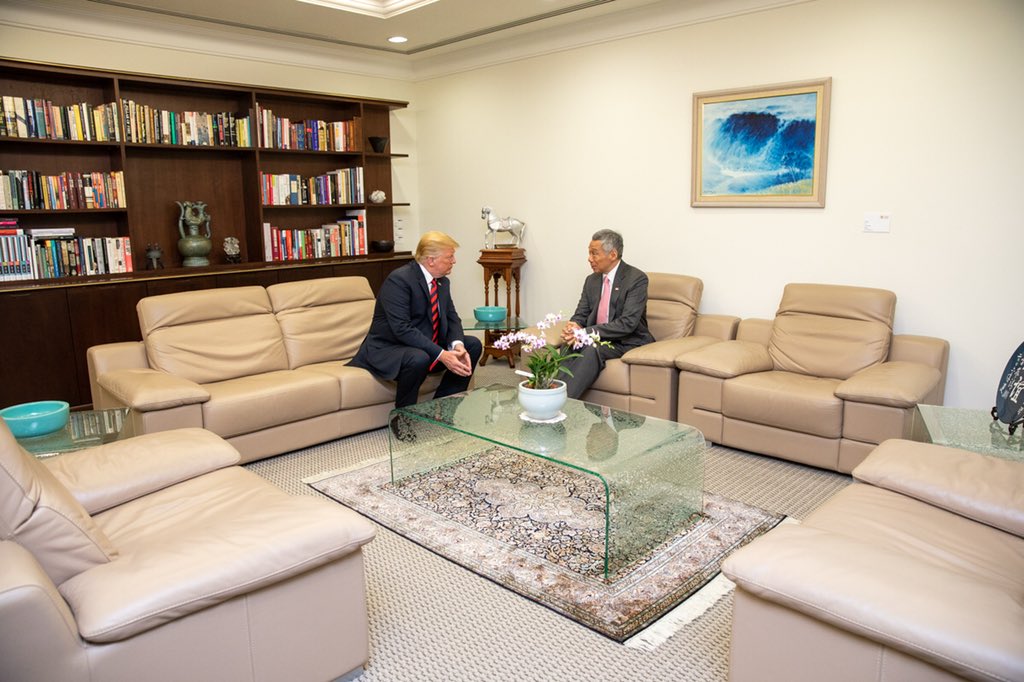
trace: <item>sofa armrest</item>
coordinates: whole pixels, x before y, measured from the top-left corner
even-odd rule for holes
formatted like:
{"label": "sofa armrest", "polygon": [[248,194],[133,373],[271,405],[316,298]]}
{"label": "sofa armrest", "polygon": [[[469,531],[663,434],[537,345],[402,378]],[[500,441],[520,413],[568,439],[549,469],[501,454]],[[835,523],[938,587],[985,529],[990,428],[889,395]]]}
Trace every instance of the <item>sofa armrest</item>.
{"label": "sofa armrest", "polygon": [[941,373],[935,368],[920,363],[899,361],[881,363],[862,370],[839,384],[834,394],[841,399],[856,402],[884,405],[900,408],[911,408],[924,401],[941,380]]}
{"label": "sofa armrest", "polygon": [[208,401],[211,395],[201,385],[186,379],[152,369],[120,369],[100,374],[97,379],[98,385],[125,405],[137,411],[144,412],[166,409]]}
{"label": "sofa armrest", "polygon": [[736,340],[718,342],[700,349],[678,356],[675,361],[676,368],[683,370],[725,379],[751,373],[773,370],[773,364],[766,347],[758,343]]}
{"label": "sofa armrest", "polygon": [[722,567],[723,573],[745,591],[867,639],[881,643],[971,679],[1002,680],[1023,679],[1024,657],[1020,656],[1020,605],[1005,590],[986,581],[965,579],[945,568],[883,544],[873,544],[827,530],[793,524],[783,524],[728,557]]}
{"label": "sofa armrest", "polygon": [[621,360],[629,365],[642,365],[659,367],[676,368],[675,360],[678,356],[718,342],[717,339],[707,336],[690,336],[653,342],[630,350],[623,355]]}
{"label": "sofa armrest", "polygon": [[774,320],[759,318],[748,318],[740,321],[738,325],[735,338],[738,340],[746,341],[763,345],[767,347],[770,341]]}
{"label": "sofa armrest", "polygon": [[178,483],[221,468],[238,464],[240,457],[238,451],[218,436],[204,429],[191,428],[147,434],[43,460],[52,473],[74,496],[91,515]]}
{"label": "sofa armrest", "polygon": [[869,484],[897,492],[1024,538],[1024,464],[960,449],[891,438],[878,446],[852,473],[855,478]]}
{"label": "sofa armrest", "polygon": [[85,659],[78,637],[78,629],[70,609],[52,581],[28,549],[13,541],[0,541],[0,621],[0,668],[5,679],[65,680],[80,679],[87,674]]}
{"label": "sofa armrest", "polygon": [[945,375],[948,363],[949,344],[946,340],[933,337],[914,335],[902,334],[893,336],[888,358],[889,361],[903,361],[921,363],[935,368]]}
{"label": "sofa armrest", "polygon": [[709,337],[720,340],[731,340],[735,338],[740,321],[740,318],[733,316],[714,314],[701,314],[697,316],[693,336],[698,336]]}

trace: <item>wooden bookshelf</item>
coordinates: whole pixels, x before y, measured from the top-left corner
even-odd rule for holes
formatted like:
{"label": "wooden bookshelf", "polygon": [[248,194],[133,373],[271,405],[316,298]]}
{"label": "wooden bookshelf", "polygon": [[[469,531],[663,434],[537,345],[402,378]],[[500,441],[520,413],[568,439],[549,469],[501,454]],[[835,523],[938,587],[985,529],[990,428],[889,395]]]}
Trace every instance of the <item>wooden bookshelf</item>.
{"label": "wooden bookshelf", "polygon": [[[0,96],[50,102],[57,108],[83,104],[117,113],[118,139],[53,139],[51,126],[42,117],[41,135],[28,137],[16,128],[0,136],[0,170],[29,170],[45,175],[122,172],[127,204],[124,208],[78,208],[72,209],[0,208],[0,219],[17,218],[19,229],[75,227],[76,237],[129,238],[134,272],[0,282],[0,318],[8,331],[1,334],[5,357],[0,406],[38,399],[63,399],[78,407],[91,402],[84,352],[95,344],[139,339],[135,303],[144,296],[203,288],[275,283],[316,277],[366,275],[375,291],[390,271],[411,259],[408,252],[266,263],[263,222],[282,228],[314,228],[346,217],[348,210],[365,210],[366,242],[393,239],[394,207],[409,205],[393,200],[391,162],[404,154],[371,151],[368,136],[390,137],[390,112],[407,106],[406,102],[277,89],[239,84],[189,80],[0,59]],[[264,173],[315,176],[340,168],[360,168],[363,176],[363,202],[332,205],[269,206],[262,203],[261,178]],[[261,145],[260,112],[266,108],[291,121],[346,122],[359,132],[344,151],[270,148]],[[181,120],[187,111],[211,114],[201,127],[210,138],[209,121],[218,120],[209,144],[175,144],[162,135],[147,141],[131,141],[125,127],[126,101],[137,116],[144,110],[155,113],[145,121]],[[177,248],[179,208],[176,201],[205,201],[211,218],[212,245],[209,267],[183,268]],[[241,264],[226,263],[222,241],[230,235],[239,239]],[[159,244],[163,253],[161,269],[147,270],[147,245]],[[370,193],[378,188],[386,193],[388,200],[380,205],[369,201]],[[247,120],[250,140],[238,139],[238,121]]]}
{"label": "wooden bookshelf", "polygon": [[[0,170],[30,170],[48,174],[123,171],[127,208],[56,210],[0,208],[0,218],[17,218],[21,228],[48,227],[74,227],[79,237],[130,237],[135,271],[145,269],[147,245],[160,244],[167,274],[181,267],[182,259],[177,250],[179,209],[176,201],[204,201],[211,216],[212,241],[211,264],[224,263],[223,239],[232,235],[239,239],[243,264],[265,261],[263,222],[283,228],[311,228],[343,218],[348,210],[366,210],[366,241],[393,239],[393,207],[407,204],[393,202],[391,160],[403,154],[372,152],[367,137],[390,137],[390,111],[408,106],[406,102],[361,98],[202,81],[195,81],[4,60],[0,60],[0,96],[50,102],[61,108],[83,102],[95,108],[114,103],[118,112],[118,141],[50,139],[46,136],[0,135]],[[332,205],[272,206],[261,202],[261,178],[264,173],[315,176],[340,168],[363,169],[363,201]],[[144,107],[147,112],[202,113],[247,121],[250,139],[231,144],[173,144],[166,141],[130,141],[142,122]],[[263,147],[260,112],[265,109],[294,123],[313,120],[348,123],[359,132],[345,151]],[[389,200],[379,205],[369,201],[370,192],[383,189]],[[158,123],[159,113],[145,118],[148,124]]]}

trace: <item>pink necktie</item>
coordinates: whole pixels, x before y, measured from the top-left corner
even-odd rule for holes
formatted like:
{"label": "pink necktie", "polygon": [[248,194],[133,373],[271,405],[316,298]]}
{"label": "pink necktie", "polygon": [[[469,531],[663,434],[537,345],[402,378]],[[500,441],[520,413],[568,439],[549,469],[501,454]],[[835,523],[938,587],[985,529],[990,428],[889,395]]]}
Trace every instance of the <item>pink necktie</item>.
{"label": "pink necktie", "polygon": [[608,322],[609,318],[610,295],[611,291],[610,280],[607,275],[604,277],[601,298],[599,304],[597,315],[597,324],[604,324]]}

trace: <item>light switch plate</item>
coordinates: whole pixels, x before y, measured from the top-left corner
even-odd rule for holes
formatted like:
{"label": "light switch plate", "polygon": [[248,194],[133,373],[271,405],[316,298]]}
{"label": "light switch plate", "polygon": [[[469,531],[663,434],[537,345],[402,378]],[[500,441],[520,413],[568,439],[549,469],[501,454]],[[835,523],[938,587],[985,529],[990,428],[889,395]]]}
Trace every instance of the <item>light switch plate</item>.
{"label": "light switch plate", "polygon": [[867,212],[864,215],[864,232],[873,233],[889,233],[891,230],[891,213]]}

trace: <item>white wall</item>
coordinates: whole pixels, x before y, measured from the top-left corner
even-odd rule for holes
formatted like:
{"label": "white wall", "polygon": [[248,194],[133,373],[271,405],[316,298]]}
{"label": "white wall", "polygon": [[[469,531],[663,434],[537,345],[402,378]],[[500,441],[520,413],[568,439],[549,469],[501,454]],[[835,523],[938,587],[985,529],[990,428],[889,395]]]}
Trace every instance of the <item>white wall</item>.
{"label": "white wall", "polygon": [[[422,227],[449,230],[463,245],[455,275],[456,299],[464,314],[484,300],[476,250],[483,246],[482,204],[528,222],[523,302],[528,317],[573,310],[587,266],[584,253],[591,233],[602,226],[620,229],[626,238],[625,260],[649,271],[673,271],[699,276],[705,283],[702,311],[771,318],[786,282],[807,281],[883,287],[898,293],[896,332],[940,336],[952,344],[946,404],[981,408],[993,405],[997,379],[1011,351],[1024,339],[1020,305],[1022,237],[1020,213],[1013,200],[1021,193],[1024,138],[1019,129],[1024,102],[1019,71],[1024,61],[1024,4],[1016,0],[819,0],[811,3],[656,33],[421,82],[413,99],[418,130],[419,208]],[[833,78],[826,209],[696,209],[689,206],[693,92],[825,77]],[[861,228],[865,211],[889,211],[893,214],[892,234],[865,234]]]}
{"label": "white wall", "polygon": [[[650,271],[673,271],[699,276],[706,283],[702,311],[770,318],[787,281],[815,281],[885,287],[898,293],[896,331],[941,336],[952,343],[946,404],[979,407],[992,405],[998,373],[1024,334],[1020,302],[1021,220],[1015,204],[1024,176],[1019,169],[1024,150],[1019,113],[1024,107],[1020,67],[1024,62],[1024,3],[1014,0],[822,0],[649,34],[415,83],[393,64],[375,61],[351,70],[351,57],[320,47],[302,49],[258,35],[225,39],[223,33],[132,25],[127,12],[119,25],[90,26],[93,15],[110,8],[71,0],[0,0],[6,19],[0,26],[0,53],[8,57],[412,101],[393,121],[393,149],[412,155],[395,163],[395,198],[413,203],[401,212],[411,244],[421,229],[446,229],[464,244],[455,273],[456,299],[464,315],[483,300],[481,271],[475,261],[483,244],[482,205],[528,221],[523,301],[528,317],[574,308],[586,266],[585,249],[591,232],[607,225],[625,233],[627,261]],[[692,92],[825,77],[834,78],[826,209],[694,209],[689,206]],[[863,234],[865,211],[892,211],[892,234]]]}

